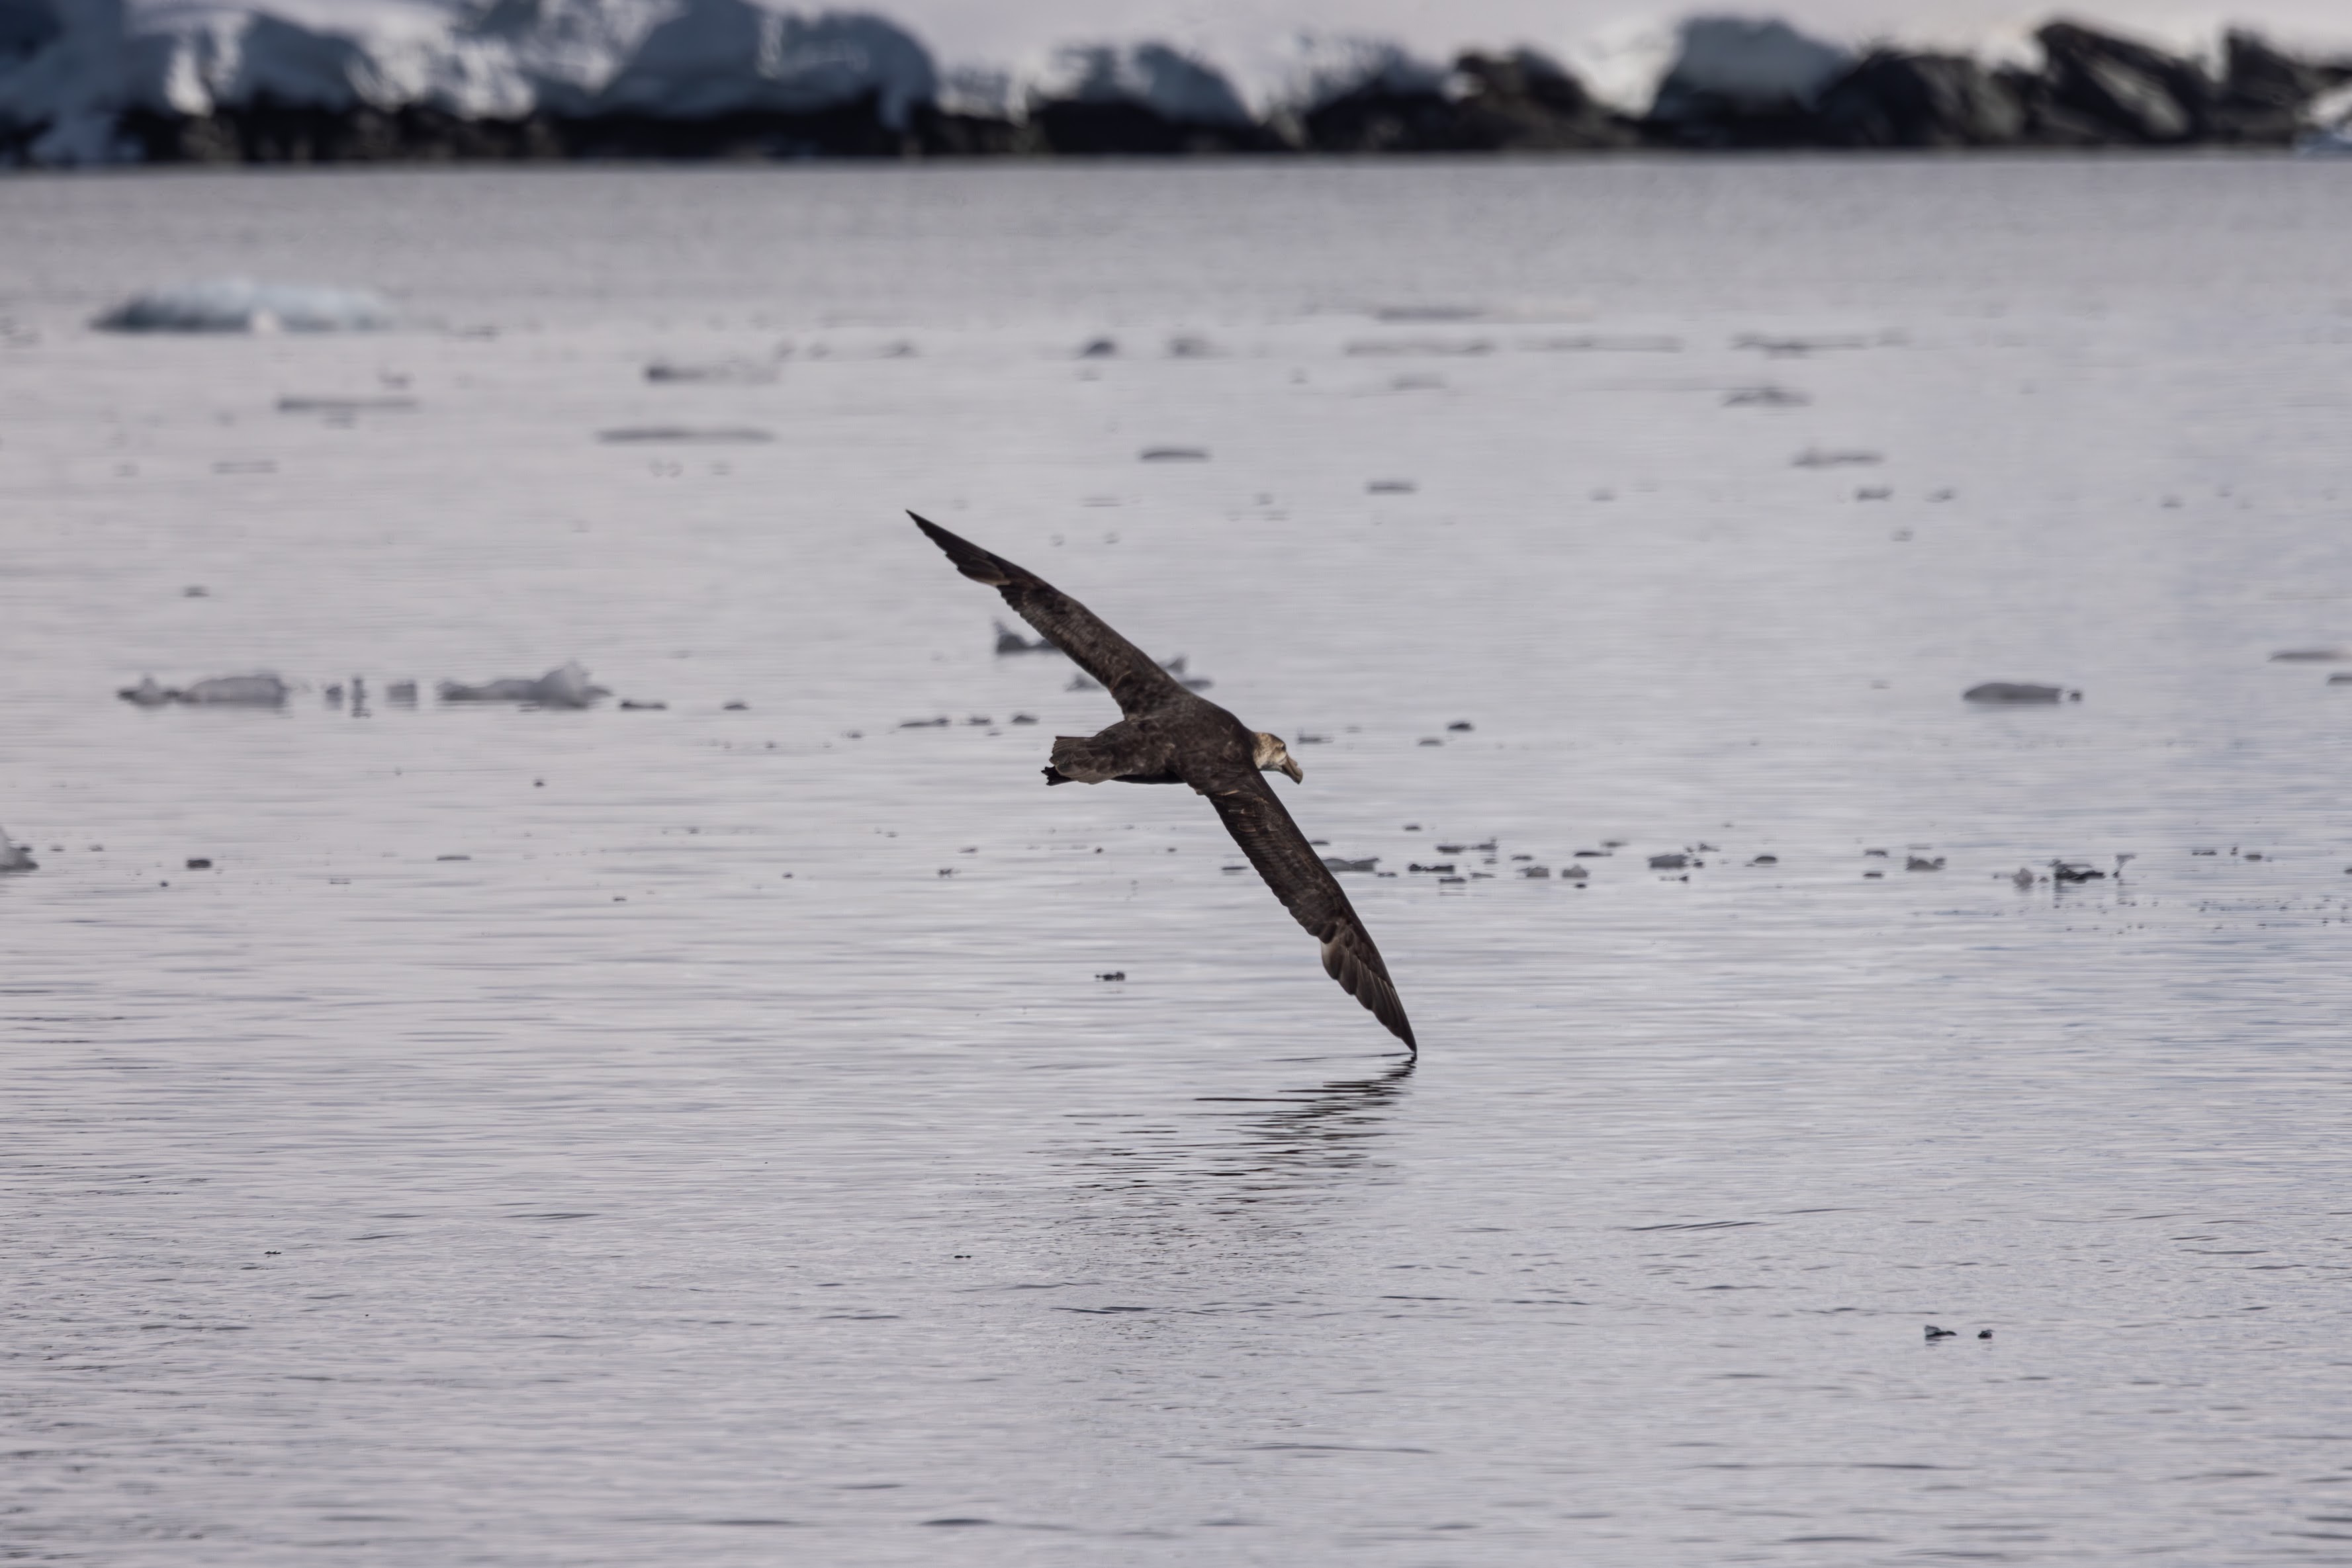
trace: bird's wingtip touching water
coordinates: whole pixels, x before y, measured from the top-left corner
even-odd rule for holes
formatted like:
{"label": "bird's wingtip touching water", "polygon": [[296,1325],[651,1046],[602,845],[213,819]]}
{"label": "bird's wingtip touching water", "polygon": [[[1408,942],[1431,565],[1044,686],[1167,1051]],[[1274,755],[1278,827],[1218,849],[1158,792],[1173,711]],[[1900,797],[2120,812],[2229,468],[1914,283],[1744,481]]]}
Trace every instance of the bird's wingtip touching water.
{"label": "bird's wingtip touching water", "polygon": [[1234,715],[1202,697],[1079,603],[1028,570],[982,549],[910,510],[908,515],[966,577],[996,588],[1011,608],[1115,698],[1124,716],[1093,737],[1057,737],[1045,777],[1048,785],[1068,782],[1184,783],[1207,799],[1262,879],[1297,922],[1318,939],[1328,973],[1417,1057],[1417,1041],[1377,947],[1343,891],[1263,777],[1278,770],[1300,784],[1304,771],[1278,737],[1244,726]]}

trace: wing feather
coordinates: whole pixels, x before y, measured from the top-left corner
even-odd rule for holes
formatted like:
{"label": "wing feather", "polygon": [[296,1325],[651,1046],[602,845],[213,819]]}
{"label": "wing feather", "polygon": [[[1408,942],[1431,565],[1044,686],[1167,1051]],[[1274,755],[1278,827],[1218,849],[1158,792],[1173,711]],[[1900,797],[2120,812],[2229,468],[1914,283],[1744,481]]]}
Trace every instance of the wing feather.
{"label": "wing feather", "polygon": [[1339,884],[1262,776],[1251,773],[1237,780],[1233,788],[1212,792],[1208,797],[1237,844],[1294,918],[1320,942],[1326,971],[1411,1050],[1418,1051],[1414,1035],[1376,945]]}
{"label": "wing feather", "polygon": [[916,514],[908,513],[919,528],[944,550],[963,576],[997,588],[1009,607],[1109,691],[1127,715],[1185,692],[1167,672],[1078,601],[1060,592],[1034,574],[966,540]]}

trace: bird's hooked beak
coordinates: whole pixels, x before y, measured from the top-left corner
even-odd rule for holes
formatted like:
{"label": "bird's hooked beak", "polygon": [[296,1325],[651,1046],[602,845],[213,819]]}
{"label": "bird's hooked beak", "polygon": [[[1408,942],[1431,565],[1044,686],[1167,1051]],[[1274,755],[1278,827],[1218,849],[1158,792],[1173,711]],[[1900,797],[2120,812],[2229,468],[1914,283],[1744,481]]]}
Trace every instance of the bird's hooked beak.
{"label": "bird's hooked beak", "polygon": [[1283,772],[1296,783],[1303,782],[1303,768],[1288,755],[1285,742],[1280,737],[1265,732],[1256,732],[1255,764],[1260,770]]}

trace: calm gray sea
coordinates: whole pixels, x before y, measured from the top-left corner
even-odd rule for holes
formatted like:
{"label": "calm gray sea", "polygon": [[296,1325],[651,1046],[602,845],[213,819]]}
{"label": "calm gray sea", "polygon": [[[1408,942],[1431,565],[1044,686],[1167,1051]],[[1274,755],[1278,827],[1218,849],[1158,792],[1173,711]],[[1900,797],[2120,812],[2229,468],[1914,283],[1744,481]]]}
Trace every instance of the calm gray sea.
{"label": "calm gray sea", "polygon": [[[0,823],[42,863],[0,881],[0,1557],[95,1564],[1601,1565],[2352,1563],[2352,686],[2273,652],[2352,641],[2352,163],[2119,158],[25,175],[0,182]],[[1041,571],[1299,750],[1306,784],[1276,783],[1311,835],[1392,873],[1346,876],[1424,1041],[1408,1067],[1185,790],[1041,788],[1048,741],[1115,716],[1055,655],[994,655],[996,603],[905,523],[910,506]],[[226,275],[383,289],[403,324],[369,335],[124,336],[87,323],[136,289]],[[434,682],[533,675],[574,658],[640,710],[444,706]],[[296,685],[283,710],[133,708],[115,688],[270,669]],[[2079,688],[2080,703],[1987,709],[1959,694],[1989,679]]]}

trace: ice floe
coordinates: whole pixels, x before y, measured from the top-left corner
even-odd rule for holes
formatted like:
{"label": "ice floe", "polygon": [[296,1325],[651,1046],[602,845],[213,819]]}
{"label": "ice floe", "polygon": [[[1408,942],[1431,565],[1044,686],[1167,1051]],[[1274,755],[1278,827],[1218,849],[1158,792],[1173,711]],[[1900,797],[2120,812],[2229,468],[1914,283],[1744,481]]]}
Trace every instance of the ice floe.
{"label": "ice floe", "polygon": [[584,708],[610,694],[610,689],[592,684],[587,670],[572,661],[535,679],[506,678],[474,685],[447,679],[439,684],[438,694],[443,703],[488,703],[509,702],[572,709]]}
{"label": "ice floe", "polygon": [[231,278],[167,286],[136,296],[99,318],[93,324],[101,329],[128,332],[255,333],[385,329],[394,324],[394,311],[381,296],[361,289],[272,283]]}
{"label": "ice floe", "polygon": [[1969,688],[1963,695],[1963,699],[1969,702],[1986,704],[2054,704],[2063,700],[2081,701],[2081,692],[2056,686],[2025,683],[1989,682]]}
{"label": "ice floe", "polygon": [[163,687],[149,674],[136,686],[120,689],[118,696],[139,706],[152,707],[172,705],[250,706],[278,706],[284,704],[292,688],[275,674],[264,672],[250,674],[205,678],[183,688]]}
{"label": "ice floe", "polygon": [[773,433],[753,427],[632,426],[611,428],[597,433],[597,439],[604,444],[758,444],[772,442]]}

